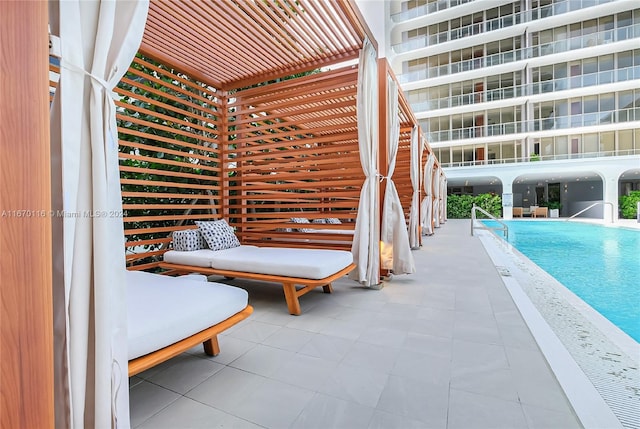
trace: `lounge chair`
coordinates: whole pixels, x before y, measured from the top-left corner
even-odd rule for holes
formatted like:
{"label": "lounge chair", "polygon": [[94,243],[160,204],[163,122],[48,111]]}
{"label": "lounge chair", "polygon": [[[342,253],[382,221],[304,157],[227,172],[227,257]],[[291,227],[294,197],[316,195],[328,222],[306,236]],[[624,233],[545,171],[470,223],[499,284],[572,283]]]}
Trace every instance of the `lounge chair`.
{"label": "lounge chair", "polygon": [[218,283],[207,282],[206,276],[189,276],[173,277],[139,271],[127,271],[125,279],[127,283],[128,326],[128,373],[132,376],[167,360],[202,342],[206,355],[215,356],[220,352],[217,335],[250,315],[254,309],[248,304],[248,293],[243,289]]}
{"label": "lounge chair", "polygon": [[[220,250],[202,249],[191,251],[183,251],[169,250],[163,256],[164,260],[159,266],[175,273],[197,273],[223,276],[229,278],[240,278],[279,283],[283,285],[286,303],[291,315],[301,315],[299,297],[318,287],[322,287],[325,293],[331,293],[333,281],[347,274],[354,269],[353,258],[350,252],[339,250],[289,248],[277,247],[262,247],[242,245],[236,247]],[[296,284],[303,287],[296,289]]]}
{"label": "lounge chair", "polygon": [[523,208],[521,207],[513,207],[512,209],[512,213],[513,217],[523,217]]}
{"label": "lounge chair", "polygon": [[532,212],[532,216],[537,218],[538,217],[542,217],[547,218],[548,216],[548,207],[536,207],[534,211]]}
{"label": "lounge chair", "polygon": [[[219,275],[230,278],[241,278],[281,283],[284,289],[285,299],[290,313],[296,315],[302,314],[298,298],[317,287],[322,287],[325,293],[332,293],[332,282],[355,269],[352,253],[341,250],[286,248],[284,247],[261,247],[246,245],[241,245],[233,230],[224,219],[212,221],[196,221],[197,228],[173,232],[173,249],[164,253],[160,267],[169,270],[169,274],[196,273],[211,275]],[[303,286],[299,290],[296,285]]]}

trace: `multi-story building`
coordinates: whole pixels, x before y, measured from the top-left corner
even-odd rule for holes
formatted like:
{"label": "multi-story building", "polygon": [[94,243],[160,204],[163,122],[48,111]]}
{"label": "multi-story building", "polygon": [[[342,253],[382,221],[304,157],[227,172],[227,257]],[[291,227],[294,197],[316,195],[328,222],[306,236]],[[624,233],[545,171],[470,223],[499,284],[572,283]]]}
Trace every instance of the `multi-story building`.
{"label": "multi-story building", "polygon": [[618,195],[640,188],[640,3],[636,0],[413,0],[388,2],[386,54],[447,175],[450,193],[474,193],[493,192],[505,194],[504,217],[511,217],[510,199],[515,206],[537,205],[555,198],[564,204],[560,215],[569,216],[598,201],[605,201],[584,214],[590,216],[617,217]]}

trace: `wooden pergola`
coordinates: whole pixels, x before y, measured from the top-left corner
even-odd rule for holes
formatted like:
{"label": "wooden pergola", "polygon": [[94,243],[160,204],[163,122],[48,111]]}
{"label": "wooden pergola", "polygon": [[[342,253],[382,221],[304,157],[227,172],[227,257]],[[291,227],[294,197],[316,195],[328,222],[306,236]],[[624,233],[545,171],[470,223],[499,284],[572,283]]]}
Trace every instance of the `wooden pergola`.
{"label": "wooden pergola", "polygon": [[[332,1],[298,0],[294,2],[225,0],[213,2],[152,0],[140,54],[116,90],[121,96],[118,113],[125,229],[129,265],[136,269],[153,269],[170,239],[171,230],[183,228],[200,218],[227,217],[244,243],[314,247],[347,248],[351,245],[343,230],[353,229],[363,177],[358,157],[356,93],[357,67],[337,65],[357,59],[365,37],[376,43],[353,0]],[[2,173],[1,210],[9,214],[1,219],[0,244],[9,252],[0,263],[3,310],[0,314],[2,356],[2,427],[53,427],[52,253],[51,190],[49,133],[50,69],[48,38],[48,11],[46,2],[2,2],[0,8],[0,43],[3,53],[0,84],[1,149],[0,169]],[[401,102],[401,139],[395,176],[404,208],[409,194],[407,137],[417,122],[404,98]],[[287,231],[292,213],[310,220],[329,217],[341,219],[342,225],[320,226],[338,231],[313,234]],[[11,215],[27,209],[31,219]],[[385,174],[385,157],[381,151],[380,170]],[[381,133],[380,146],[384,152],[386,133]],[[381,118],[386,116],[385,105],[381,103]]]}

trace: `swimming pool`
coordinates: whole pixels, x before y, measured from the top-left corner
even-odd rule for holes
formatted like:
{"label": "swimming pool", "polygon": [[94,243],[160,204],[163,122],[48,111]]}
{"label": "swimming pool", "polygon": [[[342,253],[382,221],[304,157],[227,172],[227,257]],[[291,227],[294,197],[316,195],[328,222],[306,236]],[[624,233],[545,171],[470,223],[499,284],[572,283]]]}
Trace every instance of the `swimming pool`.
{"label": "swimming pool", "polygon": [[[521,221],[505,221],[509,229],[509,243],[513,246],[636,341],[640,343],[640,231],[575,222],[555,221]],[[484,221],[487,225],[494,226],[493,221]],[[502,237],[501,231],[496,234]]]}

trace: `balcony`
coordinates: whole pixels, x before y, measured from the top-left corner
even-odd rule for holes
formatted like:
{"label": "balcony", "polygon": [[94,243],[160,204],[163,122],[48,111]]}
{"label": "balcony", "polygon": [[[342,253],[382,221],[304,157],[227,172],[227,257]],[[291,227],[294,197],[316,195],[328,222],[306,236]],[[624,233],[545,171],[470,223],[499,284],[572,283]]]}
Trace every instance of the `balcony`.
{"label": "balcony", "polygon": [[542,131],[584,127],[629,122],[640,121],[640,106],[626,109],[616,109],[608,111],[586,113],[568,116],[556,116],[548,118],[537,118],[531,121],[509,122],[497,124],[489,124],[485,126],[475,126],[428,132],[428,140],[433,143],[493,136],[504,136],[523,133],[529,131]]}
{"label": "balcony", "polygon": [[392,48],[397,54],[439,44],[499,29],[509,27],[524,22],[525,12],[520,12],[485,21],[480,23],[476,23],[436,34],[416,37],[401,43],[392,46]]}
{"label": "balcony", "polygon": [[467,3],[474,1],[475,0],[439,0],[395,14],[391,16],[392,20],[396,23],[405,21],[411,19],[430,14]]}

